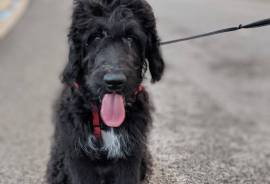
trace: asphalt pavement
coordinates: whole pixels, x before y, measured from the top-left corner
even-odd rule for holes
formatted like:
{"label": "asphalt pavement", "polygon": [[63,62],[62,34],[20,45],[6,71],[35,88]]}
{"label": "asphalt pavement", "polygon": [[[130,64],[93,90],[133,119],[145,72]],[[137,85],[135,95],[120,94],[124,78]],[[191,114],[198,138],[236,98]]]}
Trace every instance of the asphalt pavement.
{"label": "asphalt pavement", "polygon": [[[154,116],[154,127],[152,131],[149,144],[154,158],[154,174],[149,184],[226,184],[266,184],[270,183],[270,116],[269,112],[270,102],[270,53],[268,47],[270,43],[270,27],[257,29],[245,30],[162,47],[167,66],[164,78],[160,83],[153,85],[147,84],[147,89],[151,92],[156,108]],[[53,102],[61,88],[59,77],[67,58],[67,43],[66,39],[71,13],[71,3],[63,0],[41,0],[30,2],[27,12],[21,20],[15,27],[4,39],[0,40],[0,184],[31,184],[44,183],[44,175],[49,155],[51,136],[53,132],[51,120]],[[236,25],[243,24],[269,17],[270,2],[263,0],[252,1],[248,0],[233,1],[209,0],[200,1],[190,0],[150,0],[156,14],[159,32],[163,40],[189,36]]]}

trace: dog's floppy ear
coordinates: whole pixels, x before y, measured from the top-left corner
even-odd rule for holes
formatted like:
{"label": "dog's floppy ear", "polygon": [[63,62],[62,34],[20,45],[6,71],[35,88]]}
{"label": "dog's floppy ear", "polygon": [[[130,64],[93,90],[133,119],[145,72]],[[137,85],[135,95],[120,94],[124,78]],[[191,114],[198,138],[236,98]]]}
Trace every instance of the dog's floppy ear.
{"label": "dog's floppy ear", "polygon": [[147,44],[146,53],[146,57],[148,61],[150,73],[151,73],[152,78],[151,82],[154,83],[159,81],[162,77],[164,70],[165,66],[160,49],[159,40],[156,33],[154,33],[156,32],[152,33],[148,39]]}
{"label": "dog's floppy ear", "polygon": [[80,77],[80,72],[81,68],[80,66],[80,62],[81,56],[80,58],[80,53],[79,49],[76,49],[76,47],[71,39],[69,41],[69,48],[70,46],[69,53],[68,62],[62,74],[62,82],[66,84],[71,85],[75,82],[78,82]]}
{"label": "dog's floppy ear", "polygon": [[92,9],[97,9],[99,10],[100,1],[98,0],[88,1],[90,0],[74,0],[74,9],[72,17],[72,23],[69,32],[68,37],[69,49],[69,53],[68,62],[62,74],[62,82],[68,84],[68,85],[72,85],[75,83],[80,83],[82,79],[83,75],[82,66],[81,62],[82,62],[84,52],[82,48],[83,46],[83,40],[82,36],[84,31],[87,29],[87,25],[91,19],[92,18],[92,14],[96,13],[97,15],[100,11],[93,12]]}
{"label": "dog's floppy ear", "polygon": [[160,48],[160,42],[156,28],[156,22],[154,14],[152,9],[150,5],[146,2],[143,3],[144,6],[141,8],[145,11],[141,11],[144,13],[140,13],[136,15],[142,20],[142,24],[145,30],[147,37],[147,41],[145,51],[145,56],[148,61],[149,67],[150,72],[152,77],[152,83],[158,82],[162,77],[165,66],[164,62]]}

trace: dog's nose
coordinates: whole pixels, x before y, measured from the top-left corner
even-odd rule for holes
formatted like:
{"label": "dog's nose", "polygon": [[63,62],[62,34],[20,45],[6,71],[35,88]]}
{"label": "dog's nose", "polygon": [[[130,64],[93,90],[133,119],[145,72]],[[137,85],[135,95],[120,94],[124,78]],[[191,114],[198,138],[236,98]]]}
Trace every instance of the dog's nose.
{"label": "dog's nose", "polygon": [[108,89],[113,90],[120,90],[122,89],[124,85],[127,80],[126,76],[124,74],[120,73],[112,73],[108,74],[105,74],[103,79],[106,84],[108,88]]}

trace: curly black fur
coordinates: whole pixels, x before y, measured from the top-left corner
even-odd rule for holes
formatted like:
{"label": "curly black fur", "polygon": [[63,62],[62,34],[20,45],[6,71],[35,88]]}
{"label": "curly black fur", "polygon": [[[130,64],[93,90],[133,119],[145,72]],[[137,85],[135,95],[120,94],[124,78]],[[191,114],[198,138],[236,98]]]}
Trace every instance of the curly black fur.
{"label": "curly black fur", "polygon": [[[49,184],[139,184],[144,178],[151,163],[147,147],[147,134],[151,125],[151,106],[148,95],[145,90],[135,96],[134,92],[144,79],[144,74],[148,65],[152,78],[152,82],[160,81],[164,68],[164,63],[159,48],[159,41],[156,29],[155,17],[149,4],[143,0],[74,0],[74,9],[69,36],[69,60],[63,72],[63,83],[66,84],[55,107],[55,131],[50,160],[47,169],[47,180]],[[128,78],[124,88],[117,92],[125,97],[126,105],[126,117],[124,122],[119,128],[113,128],[114,133],[120,137],[119,142],[121,150],[116,154],[110,154],[108,150],[102,149],[102,141],[96,139],[93,135],[91,103],[100,107],[100,100],[104,94],[110,92],[104,83],[103,78],[105,74],[115,70],[122,72]],[[80,85],[79,90],[72,87],[74,81]],[[103,125],[104,130],[112,129]]]}

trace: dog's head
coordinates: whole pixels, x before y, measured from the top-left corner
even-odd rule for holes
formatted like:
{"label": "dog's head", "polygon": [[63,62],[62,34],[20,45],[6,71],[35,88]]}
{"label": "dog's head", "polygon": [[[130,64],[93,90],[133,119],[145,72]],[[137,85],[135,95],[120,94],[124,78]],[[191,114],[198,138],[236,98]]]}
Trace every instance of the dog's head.
{"label": "dog's head", "polygon": [[153,83],[159,81],[162,76],[164,68],[164,64],[159,47],[159,39],[156,30],[155,18],[151,8],[144,0],[74,0],[74,7],[73,20],[70,31],[69,38],[70,49],[69,54],[69,61],[63,73],[63,82],[70,85],[75,82],[79,83],[92,98],[100,99],[108,105],[102,109],[107,113],[107,118],[116,121],[117,117],[109,117],[108,106],[112,106],[114,100],[114,107],[119,110],[120,115],[122,108],[121,103],[132,98],[134,92],[143,80],[145,72],[148,66],[151,74]]}

